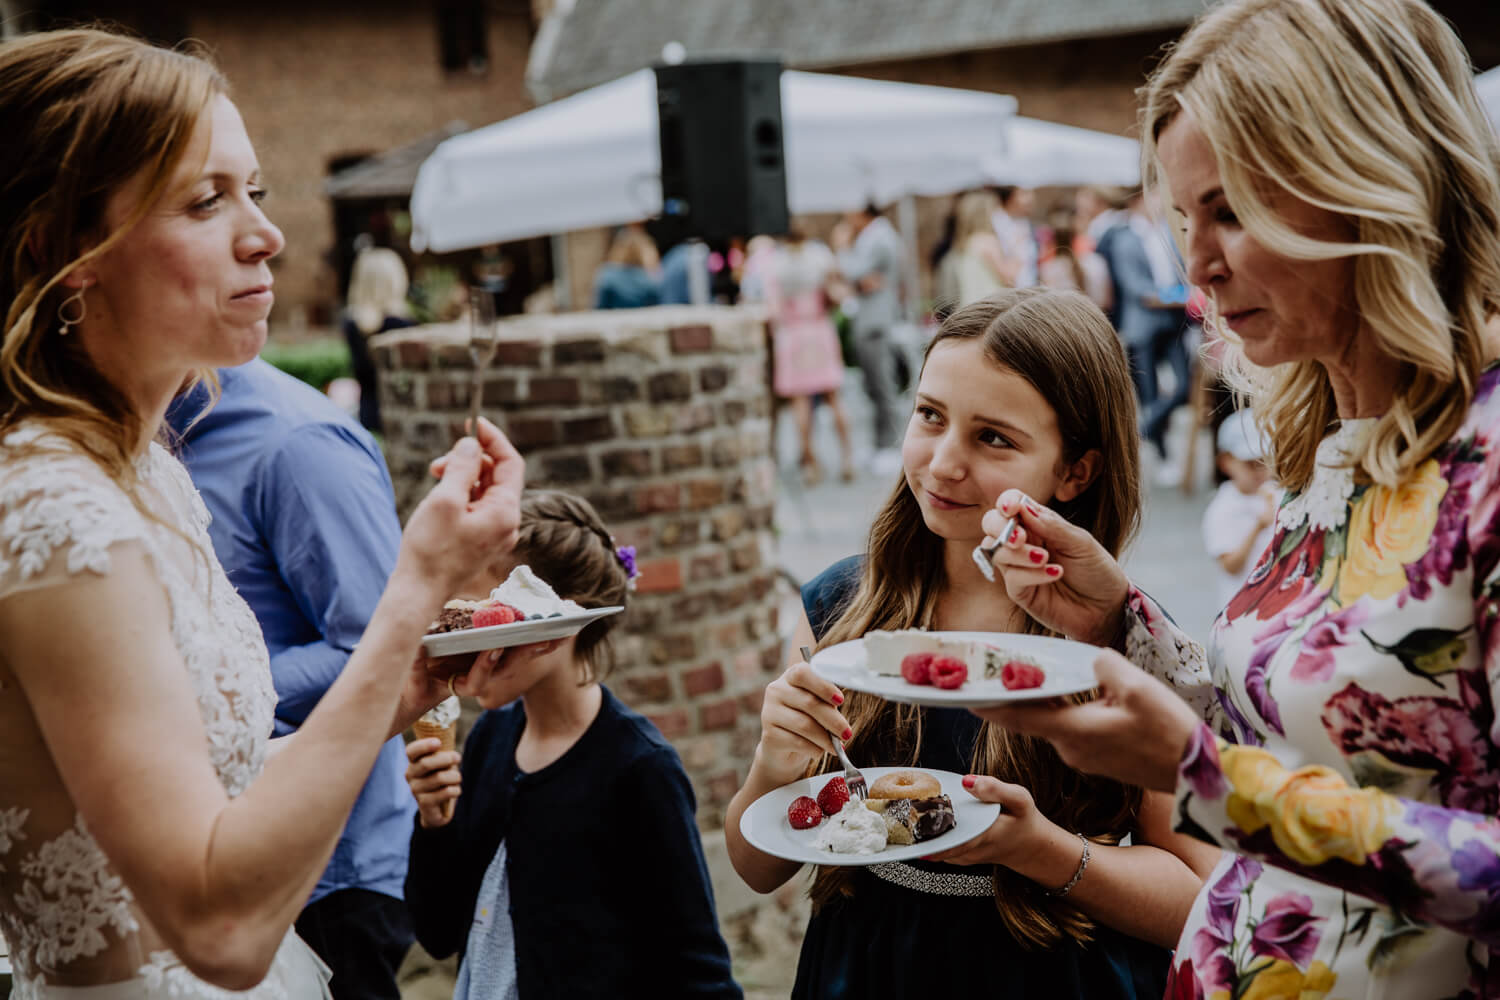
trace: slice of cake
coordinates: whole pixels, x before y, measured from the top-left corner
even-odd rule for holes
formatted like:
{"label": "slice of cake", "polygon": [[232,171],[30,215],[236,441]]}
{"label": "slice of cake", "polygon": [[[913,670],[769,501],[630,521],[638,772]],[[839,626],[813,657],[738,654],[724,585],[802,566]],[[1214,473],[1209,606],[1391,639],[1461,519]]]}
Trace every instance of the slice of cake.
{"label": "slice of cake", "polygon": [[971,653],[972,643],[939,638],[938,634],[918,629],[906,629],[894,631],[877,630],[867,633],[862,640],[865,653],[866,668],[873,673],[891,676],[902,676],[901,663],[908,655],[919,653],[954,656],[967,662]]}
{"label": "slice of cake", "polygon": [[[903,677],[902,661],[913,654],[930,654],[934,657],[953,657],[967,664],[969,676],[990,679],[1001,679],[1007,665],[1024,664],[1028,676],[1044,673],[1043,665],[1035,658],[1013,652],[987,642],[944,638],[942,634],[919,629],[892,630],[873,630],[861,638],[865,654],[865,669],[877,675]],[[916,683],[938,683],[934,680]]]}
{"label": "slice of cake", "polygon": [[446,602],[436,621],[429,626],[428,634],[435,634],[466,630],[472,627],[473,613],[487,602],[456,599]]}

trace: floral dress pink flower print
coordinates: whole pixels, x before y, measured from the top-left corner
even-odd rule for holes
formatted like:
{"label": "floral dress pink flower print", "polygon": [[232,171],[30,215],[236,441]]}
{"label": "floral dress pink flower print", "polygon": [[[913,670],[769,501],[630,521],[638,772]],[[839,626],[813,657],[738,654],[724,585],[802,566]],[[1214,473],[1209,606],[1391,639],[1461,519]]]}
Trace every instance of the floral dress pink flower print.
{"label": "floral dress pink flower print", "polygon": [[1230,849],[1196,901],[1176,953],[1170,999],[1251,1000],[1379,997],[1406,1000],[1500,997],[1500,962],[1492,973],[1490,948],[1500,943],[1500,767],[1492,692],[1500,673],[1500,371],[1485,372],[1463,429],[1399,488],[1357,484],[1348,462],[1373,420],[1348,421],[1321,443],[1314,481],[1283,503],[1271,547],[1215,625],[1211,645],[1221,718],[1199,730],[1182,763],[1177,787],[1180,827]]}

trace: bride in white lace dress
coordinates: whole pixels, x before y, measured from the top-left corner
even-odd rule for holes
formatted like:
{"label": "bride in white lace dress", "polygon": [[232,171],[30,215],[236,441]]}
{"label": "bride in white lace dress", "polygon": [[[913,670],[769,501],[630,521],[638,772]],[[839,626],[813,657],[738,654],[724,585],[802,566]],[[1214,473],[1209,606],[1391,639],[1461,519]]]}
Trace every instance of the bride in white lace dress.
{"label": "bride in white lace dress", "polygon": [[[259,208],[262,192],[254,151],[218,73],[204,60],[93,30],[28,35],[0,47],[0,305],[6,319],[0,350],[0,922],[14,965],[14,995],[25,1000],[143,1000],[248,996],[264,1000],[327,996],[325,969],[289,929],[321,873],[381,744],[446,693],[419,658],[419,638],[442,604],[475,569],[513,545],[524,463],[492,425],[484,424],[439,463],[442,479],[408,522],[398,564],[368,630],[344,672],[296,735],[270,743],[273,690],[260,630],[213,556],[205,510],[181,465],[155,439],[168,401],[197,371],[245,363],[263,346],[271,301],[269,261],[284,241]],[[486,653],[474,669],[495,669]]]}

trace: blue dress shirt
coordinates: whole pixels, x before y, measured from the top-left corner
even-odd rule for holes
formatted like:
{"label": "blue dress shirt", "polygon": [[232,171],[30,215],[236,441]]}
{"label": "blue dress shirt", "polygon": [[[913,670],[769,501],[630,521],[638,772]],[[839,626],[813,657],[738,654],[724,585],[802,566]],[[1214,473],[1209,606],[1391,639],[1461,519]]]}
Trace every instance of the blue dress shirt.
{"label": "blue dress shirt", "polygon": [[[264,634],[278,698],[273,735],[296,731],[340,672],[370,619],[396,560],[401,531],[388,470],[378,445],[362,427],[316,390],[259,359],[237,368],[219,370],[222,398],[194,424],[209,399],[205,386],[177,399],[167,414],[168,423],[182,438],[181,455],[212,517],[211,543],[231,582],[256,615]],[[327,868],[308,903],[341,889],[360,888],[402,898],[415,804],[406,786],[403,741],[395,736],[383,746]]]}

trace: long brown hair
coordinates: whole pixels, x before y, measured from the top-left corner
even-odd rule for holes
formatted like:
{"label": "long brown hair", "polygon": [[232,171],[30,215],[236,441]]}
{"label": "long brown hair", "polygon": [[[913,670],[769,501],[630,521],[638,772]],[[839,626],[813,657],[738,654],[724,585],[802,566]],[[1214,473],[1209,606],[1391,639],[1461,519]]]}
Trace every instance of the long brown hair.
{"label": "long brown hair", "polygon": [[[1054,407],[1062,441],[1062,463],[1071,464],[1093,449],[1100,453],[1099,476],[1073,500],[1051,505],[1068,520],[1090,531],[1112,554],[1118,555],[1137,529],[1140,503],[1135,405],[1126,359],[1115,332],[1097,307],[1078,292],[1031,288],[1002,291],[956,311],[946,319],[926,351],[945,341],[979,340],[988,361],[1027,380]],[[947,588],[942,541],[926,527],[916,501],[903,478],[874,519],[859,584],[851,600],[818,643],[820,647],[860,637],[872,629],[932,628],[938,599]],[[1082,774],[1065,765],[1047,742],[984,723],[972,762],[972,770],[1026,786],[1043,814],[1066,829],[1111,843],[1132,827],[1143,796],[1139,789]],[[995,903],[1009,931],[1025,946],[1052,947],[1067,937],[1087,941],[1093,923],[1073,907],[1043,895],[1038,886],[1007,868],[994,866]],[[848,748],[855,759],[886,764],[915,763],[921,748],[923,711],[854,692],[843,709],[855,733]],[[853,875],[844,868],[819,868],[811,890],[815,908],[853,891]],[[1045,633],[1028,618],[1023,631]],[[828,769],[826,760],[814,764],[814,772]]]}
{"label": "long brown hair", "polygon": [[[28,34],[0,45],[0,179],[0,303],[6,313],[0,347],[0,433],[24,419],[37,419],[79,446],[134,495],[131,457],[143,429],[142,418],[78,345],[78,339],[56,336],[57,310],[68,290],[61,283],[72,269],[104,253],[144,217],[168,186],[210,101],[228,87],[219,72],[201,56],[164,49],[124,36],[90,28]],[[145,178],[145,194],[116,232],[104,231],[108,198],[138,176]]]}

